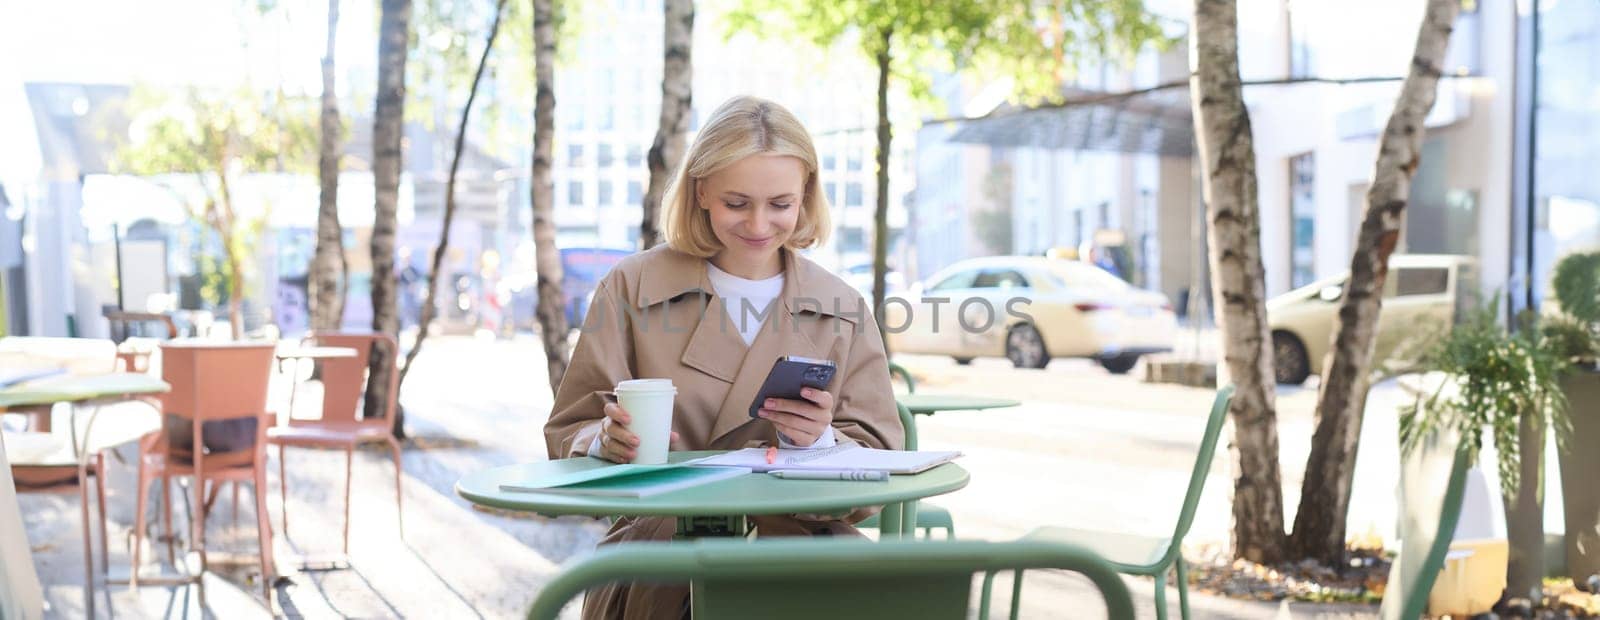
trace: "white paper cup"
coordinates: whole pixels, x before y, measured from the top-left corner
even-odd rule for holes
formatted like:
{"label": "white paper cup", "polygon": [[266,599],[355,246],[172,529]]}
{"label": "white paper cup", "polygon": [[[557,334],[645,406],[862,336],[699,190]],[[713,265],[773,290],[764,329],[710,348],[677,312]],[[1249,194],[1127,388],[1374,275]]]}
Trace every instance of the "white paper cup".
{"label": "white paper cup", "polygon": [[632,418],[628,427],[640,440],[633,463],[640,464],[662,464],[667,463],[672,425],[673,403],[676,391],[670,379],[638,379],[619,382],[614,390],[618,403]]}

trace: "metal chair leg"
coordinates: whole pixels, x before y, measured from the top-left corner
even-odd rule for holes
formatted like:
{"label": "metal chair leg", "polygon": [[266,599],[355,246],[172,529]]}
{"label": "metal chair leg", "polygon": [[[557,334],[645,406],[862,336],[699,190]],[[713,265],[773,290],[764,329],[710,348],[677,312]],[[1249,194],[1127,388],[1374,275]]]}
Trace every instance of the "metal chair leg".
{"label": "metal chair leg", "polygon": [[109,576],[109,552],[107,518],[107,507],[105,489],[105,482],[106,472],[104,459],[102,454],[96,454],[96,466],[95,475],[97,512],[99,517],[100,529],[101,575]]}
{"label": "metal chair leg", "polygon": [[1154,595],[1156,607],[1156,615],[1158,620],[1165,620],[1168,616],[1165,593],[1165,586],[1167,579],[1167,570],[1162,570],[1155,578],[1154,591]]}
{"label": "metal chair leg", "polygon": [[1189,620],[1191,615],[1189,607],[1189,600],[1187,589],[1187,575],[1186,564],[1180,553],[1176,563],[1176,568],[1177,582],[1176,587],[1179,593],[1180,609],[1181,618],[1184,620]]}
{"label": "metal chair leg", "polygon": [[175,545],[176,537],[172,524],[172,496],[173,484],[171,478],[167,476],[162,476],[162,495],[163,527],[167,545],[169,565],[176,567]]}
{"label": "metal chair leg", "polygon": [[403,492],[402,488],[403,474],[403,466],[400,442],[391,435],[386,438],[391,447],[395,468],[397,521],[399,538],[403,539],[404,535],[403,522]]}
{"label": "metal chair leg", "polygon": [[350,512],[351,498],[351,486],[353,466],[353,447],[346,447],[346,473],[344,523],[343,550],[344,554],[348,555],[349,549]]}
{"label": "metal chair leg", "polygon": [[1015,570],[1013,578],[1011,607],[1010,620],[1017,620],[1020,612],[1020,598],[1022,589],[1023,577],[1023,570]]}
{"label": "metal chair leg", "polygon": [[995,572],[993,571],[986,571],[981,590],[978,618],[984,620],[988,619],[991,600],[991,593]]}
{"label": "metal chair leg", "polygon": [[286,459],[287,446],[280,444],[279,448],[280,482],[280,519],[285,533],[285,537],[288,537],[287,510],[287,480],[285,463]]}

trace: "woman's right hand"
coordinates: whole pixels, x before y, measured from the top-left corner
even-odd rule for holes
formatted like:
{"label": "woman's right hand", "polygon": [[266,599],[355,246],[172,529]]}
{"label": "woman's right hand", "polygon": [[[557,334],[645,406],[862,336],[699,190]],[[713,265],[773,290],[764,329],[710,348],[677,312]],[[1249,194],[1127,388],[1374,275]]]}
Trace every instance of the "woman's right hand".
{"label": "woman's right hand", "polygon": [[636,458],[639,441],[637,436],[629,430],[627,425],[631,422],[631,416],[617,403],[607,403],[604,407],[604,417],[601,424],[600,451],[596,456],[618,463],[630,463]]}
{"label": "woman's right hand", "polygon": [[[603,409],[605,417],[601,421],[600,450],[595,456],[617,463],[630,463],[636,458],[639,439],[627,426],[631,421],[631,416],[617,403],[607,403]],[[679,449],[680,436],[676,431],[670,433],[669,441],[672,449]]]}

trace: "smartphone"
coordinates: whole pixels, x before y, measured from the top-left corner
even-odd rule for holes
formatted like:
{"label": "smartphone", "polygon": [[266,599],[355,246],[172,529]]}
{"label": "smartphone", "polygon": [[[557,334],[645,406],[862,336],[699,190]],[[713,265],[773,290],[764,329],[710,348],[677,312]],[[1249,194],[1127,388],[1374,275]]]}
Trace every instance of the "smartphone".
{"label": "smartphone", "polygon": [[749,408],[749,416],[756,419],[763,403],[769,398],[777,398],[803,400],[801,393],[803,388],[825,389],[834,376],[836,365],[830,360],[809,358],[798,356],[785,356],[777,359]]}

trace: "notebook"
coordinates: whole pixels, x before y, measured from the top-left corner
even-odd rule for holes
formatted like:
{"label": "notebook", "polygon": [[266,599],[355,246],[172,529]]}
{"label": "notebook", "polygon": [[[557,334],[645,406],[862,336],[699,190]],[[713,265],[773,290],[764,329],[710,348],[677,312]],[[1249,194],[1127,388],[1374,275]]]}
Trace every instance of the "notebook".
{"label": "notebook", "polygon": [[752,473],[749,468],[735,467],[693,467],[688,463],[659,465],[616,464],[568,474],[515,483],[507,483],[500,486],[502,491],[614,497],[647,497]]}
{"label": "notebook", "polygon": [[0,370],[0,389],[13,385],[36,379],[44,378],[65,373],[67,369],[55,367],[53,368],[38,368],[8,369]]}
{"label": "notebook", "polygon": [[777,456],[771,464],[766,461],[766,448],[748,448],[698,460],[696,466],[730,466],[748,468],[756,472],[779,470],[856,470],[883,471],[893,474],[913,474],[922,472],[961,456],[958,451],[903,451],[874,449],[852,444],[841,444],[832,448],[778,450]]}

